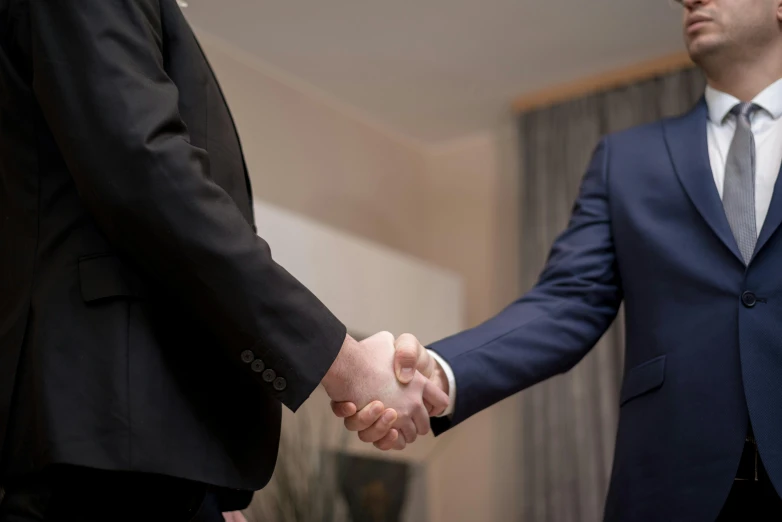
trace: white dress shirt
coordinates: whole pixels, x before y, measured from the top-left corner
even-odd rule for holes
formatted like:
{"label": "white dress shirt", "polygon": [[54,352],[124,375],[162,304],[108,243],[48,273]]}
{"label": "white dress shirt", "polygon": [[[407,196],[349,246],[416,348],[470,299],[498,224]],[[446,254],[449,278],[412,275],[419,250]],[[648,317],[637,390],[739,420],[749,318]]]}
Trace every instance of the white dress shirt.
{"label": "white dress shirt", "polygon": [[[752,101],[761,108],[751,116],[751,126],[755,143],[755,185],[756,229],[759,234],[768,212],[774,188],[782,161],[782,80],[778,80],[759,93]],[[709,115],[707,126],[708,145],[711,168],[720,197],[722,197],[726,162],[729,149],[736,127],[735,116],[730,114],[731,109],[740,102],[737,98],[707,86],[705,94]]]}
{"label": "white dress shirt", "polygon": [[[762,108],[751,115],[751,127],[755,142],[755,196],[757,233],[759,234],[768,212],[774,188],[782,163],[782,78],[766,88],[751,101]],[[710,164],[714,179],[720,197],[722,199],[726,160],[736,127],[735,116],[730,114],[731,109],[741,101],[728,94],[707,86],[704,94],[708,109],[707,134]],[[450,416],[454,411],[456,396],[456,385],[453,369],[438,355],[429,349],[429,352],[442,367],[449,383],[449,406],[441,416]]]}

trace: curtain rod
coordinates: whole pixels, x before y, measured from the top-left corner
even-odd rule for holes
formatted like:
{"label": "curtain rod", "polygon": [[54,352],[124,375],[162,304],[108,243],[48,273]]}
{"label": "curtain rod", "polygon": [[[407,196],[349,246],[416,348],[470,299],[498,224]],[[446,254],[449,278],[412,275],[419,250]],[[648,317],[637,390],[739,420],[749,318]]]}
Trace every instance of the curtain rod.
{"label": "curtain rod", "polygon": [[517,97],[512,105],[515,112],[524,112],[592,94],[629,85],[678,70],[689,68],[694,66],[687,53],[679,52],[593,76],[539,90]]}

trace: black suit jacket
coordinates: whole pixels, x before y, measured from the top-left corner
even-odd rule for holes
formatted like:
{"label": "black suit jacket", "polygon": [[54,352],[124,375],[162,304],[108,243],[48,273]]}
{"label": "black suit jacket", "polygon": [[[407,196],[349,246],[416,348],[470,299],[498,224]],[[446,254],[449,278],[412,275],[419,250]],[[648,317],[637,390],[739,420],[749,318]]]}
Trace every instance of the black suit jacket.
{"label": "black suit jacket", "polygon": [[56,463],[167,474],[230,488],[254,490],[264,487],[273,472],[278,446],[282,403],[295,411],[320,382],[342,345],[347,329],[305,288],[273,261],[267,244],[254,233],[250,187],[235,127],[215,78],[175,0],[0,0],[0,443],[2,450],[0,481]]}

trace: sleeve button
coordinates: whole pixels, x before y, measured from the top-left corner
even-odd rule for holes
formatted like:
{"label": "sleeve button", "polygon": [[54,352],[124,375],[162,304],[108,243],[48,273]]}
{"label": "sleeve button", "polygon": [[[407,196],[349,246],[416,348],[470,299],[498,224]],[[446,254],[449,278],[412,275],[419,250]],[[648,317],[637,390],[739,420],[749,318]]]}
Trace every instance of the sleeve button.
{"label": "sleeve button", "polygon": [[276,391],[280,392],[284,390],[287,386],[287,383],[285,379],[281,377],[277,377],[274,381],[273,383],[273,387]]}
{"label": "sleeve button", "polygon": [[254,353],[250,350],[246,350],[242,352],[241,357],[242,361],[246,363],[251,363],[255,358]]}
{"label": "sleeve button", "polygon": [[274,381],[276,376],[276,375],[275,371],[271,369],[267,369],[262,373],[262,377],[265,382],[270,383]]}
{"label": "sleeve button", "polygon": [[257,359],[252,362],[251,367],[252,371],[259,373],[263,372],[265,369],[265,365],[262,360],[258,359]]}

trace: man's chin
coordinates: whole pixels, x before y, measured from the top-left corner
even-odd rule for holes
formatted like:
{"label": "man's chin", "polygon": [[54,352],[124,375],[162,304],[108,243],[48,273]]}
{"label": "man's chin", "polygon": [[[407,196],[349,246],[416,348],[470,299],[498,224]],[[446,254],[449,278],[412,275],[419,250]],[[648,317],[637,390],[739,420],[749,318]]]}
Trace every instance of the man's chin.
{"label": "man's chin", "polygon": [[722,47],[721,42],[716,38],[710,36],[712,35],[702,35],[687,43],[687,51],[692,61],[697,64],[717,54]]}

